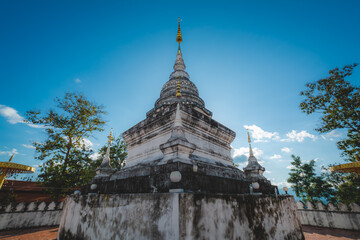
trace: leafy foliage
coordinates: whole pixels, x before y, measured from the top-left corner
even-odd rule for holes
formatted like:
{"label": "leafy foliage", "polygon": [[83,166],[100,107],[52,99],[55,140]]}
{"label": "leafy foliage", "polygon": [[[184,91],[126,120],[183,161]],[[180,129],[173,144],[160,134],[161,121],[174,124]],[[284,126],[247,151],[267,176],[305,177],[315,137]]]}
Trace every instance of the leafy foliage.
{"label": "leafy foliage", "polygon": [[[341,70],[337,68],[329,71],[329,76],[316,82],[306,84],[307,90],[300,93],[301,95],[306,97],[304,101],[300,103],[300,107],[303,112],[310,114],[317,112],[321,113],[321,126],[315,130],[321,133],[324,133],[339,129],[347,130],[346,137],[337,142],[337,146],[342,151],[342,155],[349,161],[356,161],[356,155],[360,157],[360,88],[353,85],[345,79],[351,76],[353,71],[357,64],[344,66]],[[360,203],[360,177],[354,173],[342,173],[338,172],[332,173],[328,170],[322,175],[325,179],[333,188],[334,199],[345,203],[349,203],[353,202]]]}
{"label": "leafy foliage", "polygon": [[[119,136],[111,143],[110,150],[110,166],[116,170],[120,170],[123,167],[125,166],[125,159],[127,155],[126,143],[125,143],[123,139]],[[95,162],[95,168],[99,166],[100,165],[103,158],[106,153],[107,147],[107,145],[104,145],[99,151],[99,157]]]}
{"label": "leafy foliage", "polygon": [[27,111],[27,121],[37,125],[43,126],[47,135],[47,140],[41,143],[35,142],[32,144],[35,146],[37,154],[35,158],[41,160],[45,161],[41,166],[42,173],[39,176],[39,180],[47,187],[56,200],[65,188],[73,189],[86,183],[94,176],[92,160],[89,157],[92,151],[86,144],[88,139],[94,132],[103,131],[103,126],[105,122],[102,117],[104,116],[103,106],[92,103],[81,94],[75,93],[66,93],[65,98],[55,98],[57,111],[51,110],[41,116],[40,111]]}
{"label": "leafy foliage", "polygon": [[351,65],[347,65],[341,70],[337,68],[329,71],[329,77],[321,79],[314,83],[310,83],[306,84],[307,90],[299,93],[307,98],[299,104],[302,111],[308,114],[319,112],[322,114],[321,122],[321,126],[315,130],[323,133],[338,129],[347,129],[347,137],[337,143],[338,148],[343,151],[343,155],[346,156],[348,161],[355,161],[355,154],[360,155],[360,88],[354,86],[348,81],[344,79],[351,76],[353,70],[358,64]]}
{"label": "leafy foliage", "polygon": [[[4,207],[11,203],[15,203],[16,202],[16,198],[17,196],[14,192],[13,188],[8,189],[10,190],[1,189],[2,192],[0,196],[0,206]],[[5,180],[3,187],[7,185],[9,183],[7,182],[9,181]]]}
{"label": "leafy foliage", "polygon": [[293,160],[291,163],[294,167],[291,169],[289,174],[290,176],[287,181],[292,184],[292,187],[295,192],[296,196],[302,199],[302,201],[312,201],[310,202],[318,201],[324,198],[328,201],[334,201],[333,196],[334,192],[331,184],[326,181],[324,175],[317,176],[315,172],[315,160],[312,160],[308,163],[303,163],[299,156],[291,155]]}
{"label": "leafy foliage", "polygon": [[360,204],[360,179],[358,175],[354,173],[331,172],[326,168],[322,168],[325,170],[324,177],[325,175],[325,180],[331,184],[335,190],[334,193],[334,198],[338,201],[342,202],[346,204],[349,204],[353,202]]}

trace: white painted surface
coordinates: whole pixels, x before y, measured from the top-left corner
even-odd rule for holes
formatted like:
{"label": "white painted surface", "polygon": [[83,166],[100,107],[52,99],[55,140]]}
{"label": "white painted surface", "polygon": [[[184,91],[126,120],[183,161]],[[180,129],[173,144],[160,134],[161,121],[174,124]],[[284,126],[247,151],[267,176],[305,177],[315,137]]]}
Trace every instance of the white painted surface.
{"label": "white painted surface", "polygon": [[353,230],[360,231],[360,208],[357,204],[353,203],[349,205],[351,210],[350,212],[348,206],[342,203],[338,203],[337,206],[333,205],[332,203],[328,203],[326,207],[320,202],[316,202],[316,208],[309,202],[305,203],[308,208],[304,209],[301,201],[297,202],[298,211],[300,219],[302,225],[307,225],[321,227],[333,228]]}
{"label": "white painted surface", "polygon": [[300,219],[302,225],[307,225],[321,227],[333,228],[353,230],[360,231],[360,213],[348,212],[336,212],[332,211],[312,210],[298,210]]}
{"label": "white painted surface", "polygon": [[[221,124],[217,123],[219,126],[213,126],[209,123],[201,119],[197,119],[193,116],[183,110],[179,110],[181,117],[181,124],[183,128],[186,139],[191,143],[196,145],[196,150],[192,153],[194,160],[212,163],[218,162],[223,164],[232,166],[233,164],[230,151],[231,150],[230,143],[234,140],[234,136],[226,130]],[[174,110],[173,113],[166,121],[166,123],[160,123],[165,120],[160,117],[158,120],[152,121],[146,119],[138,124],[123,134],[124,139],[127,144],[128,155],[125,168],[133,166],[140,163],[149,163],[154,161],[163,159],[164,156],[160,149],[160,145],[166,143],[171,136],[172,128],[174,126],[176,113]]]}
{"label": "white painted surface", "polygon": [[178,171],[174,171],[170,173],[170,178],[171,182],[180,182],[182,177],[181,173]]}
{"label": "white painted surface", "polygon": [[23,202],[19,203],[15,208],[15,212],[19,212],[24,211],[25,207],[25,203]]}
{"label": "white painted surface", "polygon": [[32,203],[28,204],[27,209],[27,211],[34,211],[36,208],[36,203],[34,202],[30,202]]}
{"label": "white painted surface", "polygon": [[46,209],[46,203],[45,202],[41,202],[38,206],[38,210],[41,211],[47,210]]}
{"label": "white painted surface", "polygon": [[61,213],[62,213],[62,203],[60,203],[58,207],[55,202],[47,203],[43,202],[39,204],[37,202],[25,203],[23,202],[16,205],[12,203],[5,207],[4,212],[0,213],[0,230],[9,229],[15,229],[35,227],[48,226],[52,226],[59,225]]}
{"label": "white painted surface", "polygon": [[35,227],[60,225],[59,224],[62,210],[56,210],[52,211],[44,211],[20,212],[0,213],[0,230],[9,229],[15,229]]}
{"label": "white painted surface", "polygon": [[59,229],[59,239],[72,239],[76,238],[85,239],[163,239],[169,240],[188,239],[283,239],[303,239],[295,203],[292,197],[272,197],[241,195],[208,195],[184,193],[157,193],[153,194],[129,194],[96,196],[92,197],[85,196],[67,198]]}
{"label": "white painted surface", "polygon": [[175,239],[178,234],[176,223],[173,216],[178,210],[172,208],[176,207],[176,201],[174,194],[162,194],[163,198],[159,198],[157,194],[127,194],[125,195],[106,195],[98,197],[97,196],[84,198],[81,195],[80,198],[68,197],[61,218],[59,236],[61,231],[68,232],[87,239],[145,239]]}

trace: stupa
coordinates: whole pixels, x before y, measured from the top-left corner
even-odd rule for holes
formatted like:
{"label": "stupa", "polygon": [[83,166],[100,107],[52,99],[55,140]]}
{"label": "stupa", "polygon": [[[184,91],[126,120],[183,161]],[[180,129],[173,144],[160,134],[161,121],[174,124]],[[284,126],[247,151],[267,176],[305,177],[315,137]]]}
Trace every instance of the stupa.
{"label": "stupa", "polygon": [[127,145],[128,156],[125,167],[118,171],[111,170],[109,155],[105,156],[95,178],[82,189],[82,194],[68,197],[60,224],[59,239],[303,239],[300,222],[297,218],[294,199],[289,196],[279,196],[277,187],[272,185],[262,174],[265,170],[258,162],[253,154],[249,138],[249,154],[248,164],[243,171],[235,167],[231,155],[231,145],[236,133],[213,119],[212,114],[205,106],[205,102],[200,98],[198,90],[187,72],[180,45],[182,38],[179,20],[177,37],[178,47],[173,71],[161,91],[159,99],[155,103],[154,108],[147,112],[146,119],[126,131],[122,135]]}
{"label": "stupa", "polygon": [[[262,174],[264,168],[260,166],[253,154],[250,146],[249,164],[244,172],[234,166],[231,156],[231,143],[235,137],[235,132],[216,121],[212,117],[212,112],[205,108],[205,103],[200,97],[196,85],[191,81],[185,65],[181,48],[182,37],[179,21],[177,37],[178,47],[174,67],[168,81],[163,86],[159,98],[155,103],[154,108],[147,112],[146,119],[137,124],[122,134],[127,146],[128,156],[126,160],[126,166],[118,172],[98,175],[92,183],[97,185],[96,193],[131,193],[168,192],[235,193],[249,193],[249,185],[258,181],[260,188],[254,191],[266,194],[275,194],[276,189]],[[91,192],[90,185],[82,191]],[[250,174],[246,174],[250,168],[252,169]]]}

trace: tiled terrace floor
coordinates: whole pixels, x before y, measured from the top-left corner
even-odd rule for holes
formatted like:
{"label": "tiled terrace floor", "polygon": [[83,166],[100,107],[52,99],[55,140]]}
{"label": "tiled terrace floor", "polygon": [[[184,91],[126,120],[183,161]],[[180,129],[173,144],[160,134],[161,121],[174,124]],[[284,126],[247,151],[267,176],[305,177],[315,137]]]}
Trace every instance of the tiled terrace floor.
{"label": "tiled terrace floor", "polygon": [[[27,229],[18,230],[0,231],[0,239],[13,240],[52,240],[56,239],[57,235],[58,227],[56,226],[54,227],[46,227]],[[303,226],[303,230],[305,235],[305,240],[352,240],[356,239],[360,240],[360,232],[322,228],[315,227]]]}
{"label": "tiled terrace floor", "polygon": [[55,227],[44,227],[25,229],[16,230],[0,231],[0,239],[13,240],[53,240],[57,238],[58,226],[53,226]]}

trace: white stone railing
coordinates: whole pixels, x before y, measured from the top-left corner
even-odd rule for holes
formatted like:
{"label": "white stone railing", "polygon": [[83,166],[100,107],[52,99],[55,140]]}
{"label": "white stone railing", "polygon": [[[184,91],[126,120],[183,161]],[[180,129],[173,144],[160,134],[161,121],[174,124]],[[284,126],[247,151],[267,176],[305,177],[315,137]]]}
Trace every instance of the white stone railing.
{"label": "white stone railing", "polygon": [[25,228],[45,226],[52,226],[59,225],[62,210],[64,203],[62,202],[58,203],[52,202],[48,203],[42,202],[40,203],[36,202],[26,203],[22,202],[17,204],[16,203],[12,203],[6,206],[0,206],[0,230],[9,229]]}
{"label": "white stone railing", "polygon": [[312,226],[333,228],[353,230],[360,231],[360,206],[355,203],[351,203],[350,205],[346,205],[340,202],[335,205],[331,203],[329,203],[326,205],[319,201],[315,205],[310,202],[304,203],[300,201],[296,203],[298,210],[298,212],[300,219],[302,225],[308,225]]}

